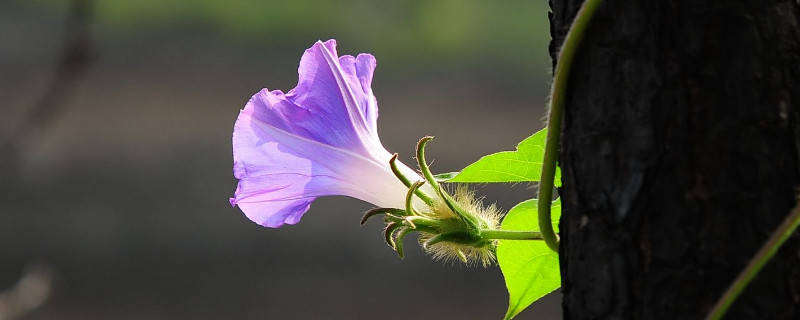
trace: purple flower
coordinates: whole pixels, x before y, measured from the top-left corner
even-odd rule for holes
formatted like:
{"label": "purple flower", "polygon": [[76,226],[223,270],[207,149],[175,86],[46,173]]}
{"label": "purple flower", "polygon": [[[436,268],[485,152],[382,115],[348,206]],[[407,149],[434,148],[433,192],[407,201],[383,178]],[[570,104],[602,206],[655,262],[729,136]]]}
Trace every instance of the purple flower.
{"label": "purple flower", "polygon": [[[371,54],[337,56],[335,39],[324,42],[319,41],[306,50],[300,62],[298,85],[286,94],[279,90],[270,91],[264,89],[253,96],[240,113],[235,125],[233,135],[234,175],[239,181],[234,197],[229,200],[233,206],[238,205],[248,218],[262,226],[273,227],[297,223],[317,196],[344,195],[360,199],[381,207],[403,208],[408,188],[396,178],[389,166],[391,155],[381,144],[377,131],[378,106],[370,86],[376,61]],[[398,162],[399,169],[413,181],[422,179],[413,170]]]}

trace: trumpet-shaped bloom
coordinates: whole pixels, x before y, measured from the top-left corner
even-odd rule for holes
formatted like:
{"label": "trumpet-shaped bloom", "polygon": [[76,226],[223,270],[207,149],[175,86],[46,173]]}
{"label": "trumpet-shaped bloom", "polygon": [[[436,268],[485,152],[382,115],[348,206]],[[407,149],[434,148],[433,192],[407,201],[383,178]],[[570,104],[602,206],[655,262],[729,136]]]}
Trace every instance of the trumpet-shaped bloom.
{"label": "trumpet-shaped bloom", "polygon": [[[299,66],[299,80],[297,86],[285,94],[281,91],[264,89],[253,96],[241,111],[235,124],[233,135],[234,175],[240,181],[230,204],[240,207],[248,218],[263,226],[274,227],[297,223],[317,196],[344,195],[360,199],[381,207],[403,208],[407,189],[395,176],[388,165],[392,155],[382,146],[377,133],[378,106],[370,85],[377,60],[370,54],[337,56],[335,39],[324,42],[319,41],[305,51]],[[398,162],[399,171],[413,180],[421,179],[413,170]]]}

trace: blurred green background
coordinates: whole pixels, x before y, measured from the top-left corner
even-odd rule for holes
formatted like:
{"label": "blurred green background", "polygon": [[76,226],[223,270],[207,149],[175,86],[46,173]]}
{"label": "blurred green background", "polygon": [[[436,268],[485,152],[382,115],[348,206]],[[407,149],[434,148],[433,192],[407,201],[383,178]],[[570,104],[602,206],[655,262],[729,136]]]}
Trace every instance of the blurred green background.
{"label": "blurred green background", "polygon": [[[409,165],[416,141],[424,135],[436,135],[428,150],[435,172],[457,171],[485,154],[509,149],[541,127],[550,75],[547,1],[423,0],[416,1],[96,0],[91,15],[91,58],[85,73],[76,78],[36,131],[23,128],[53,79],[66,36],[70,0],[8,0],[0,2],[0,142],[14,146],[0,160],[13,169],[0,178],[0,290],[12,287],[28,264],[43,261],[56,272],[49,301],[23,319],[498,319],[506,312],[507,296],[499,268],[468,267],[432,261],[407,239],[405,260],[401,260],[382,241],[382,226],[374,221],[361,228],[357,223],[369,204],[343,197],[319,198],[298,225],[269,230],[251,222],[227,203],[237,184],[232,176],[231,131],[239,109],[260,88],[289,90],[296,85],[299,56],[318,39],[337,38],[339,54],[373,53],[378,61],[373,87],[380,106],[379,130],[385,146]],[[531,186],[477,186],[486,199],[506,209],[534,194]],[[554,319],[561,317],[557,293],[537,303],[518,318]]]}

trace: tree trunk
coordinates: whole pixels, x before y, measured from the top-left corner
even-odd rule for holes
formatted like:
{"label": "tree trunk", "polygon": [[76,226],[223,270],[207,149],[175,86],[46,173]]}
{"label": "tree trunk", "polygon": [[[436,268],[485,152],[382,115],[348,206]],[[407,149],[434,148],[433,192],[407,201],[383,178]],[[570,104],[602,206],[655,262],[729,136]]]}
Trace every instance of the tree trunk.
{"label": "tree trunk", "polygon": [[[576,57],[568,88],[560,159],[563,175],[563,216],[561,222],[561,263],[565,319],[702,319],[732,281],[796,204],[800,170],[800,1],[739,0],[606,0],[597,12]],[[800,238],[795,234],[767,265],[729,311],[726,319],[800,319]],[[582,0],[552,0],[552,49],[559,46]]]}

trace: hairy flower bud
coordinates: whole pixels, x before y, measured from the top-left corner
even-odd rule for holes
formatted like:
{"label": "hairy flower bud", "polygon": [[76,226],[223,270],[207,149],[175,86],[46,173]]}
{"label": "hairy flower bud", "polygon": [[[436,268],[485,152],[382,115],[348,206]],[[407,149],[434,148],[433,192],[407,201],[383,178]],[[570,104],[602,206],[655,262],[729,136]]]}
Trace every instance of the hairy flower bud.
{"label": "hairy flower bud", "polygon": [[[479,263],[485,267],[491,265],[495,260],[496,239],[485,239],[477,232],[457,223],[453,223],[450,230],[444,230],[439,234],[421,232],[419,240],[426,252],[432,255],[434,259],[446,261],[460,260],[471,266]],[[481,201],[475,198],[474,192],[470,191],[465,185],[458,185],[453,198],[468,214],[472,215],[479,223],[480,230],[493,229],[499,229],[501,215],[494,204],[484,208]],[[444,202],[436,202],[432,209],[432,215],[438,219],[457,222],[461,220]]]}
{"label": "hairy flower bud", "polygon": [[[381,208],[369,211],[362,220],[363,225],[369,218],[378,214],[383,214],[387,226],[384,233],[387,244],[403,257],[403,240],[406,235],[415,232],[419,233],[419,241],[425,251],[438,260],[451,261],[459,260],[469,265],[481,263],[484,267],[491,265],[495,259],[496,239],[485,237],[483,233],[499,229],[501,215],[493,204],[486,208],[465,185],[458,185],[454,196],[449,195],[430,172],[425,160],[424,149],[425,145],[433,137],[424,137],[417,146],[417,161],[425,179],[413,182],[395,168],[396,155],[390,161],[390,166],[401,181],[408,186],[405,208]],[[417,197],[429,204],[424,211],[417,210],[411,201]],[[428,190],[422,191],[421,187],[428,183]],[[433,197],[426,192],[435,192]]]}

